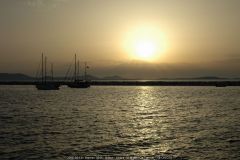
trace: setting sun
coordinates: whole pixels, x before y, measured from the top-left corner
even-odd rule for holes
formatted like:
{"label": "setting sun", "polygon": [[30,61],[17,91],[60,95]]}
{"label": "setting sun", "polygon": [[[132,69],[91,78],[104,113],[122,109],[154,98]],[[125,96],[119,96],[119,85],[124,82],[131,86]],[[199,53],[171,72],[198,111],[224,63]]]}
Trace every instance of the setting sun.
{"label": "setting sun", "polygon": [[163,52],[164,48],[164,42],[163,37],[159,30],[157,28],[146,26],[142,26],[134,29],[130,32],[127,34],[124,46],[126,51],[131,59],[149,61],[156,61]]}
{"label": "setting sun", "polygon": [[153,58],[156,51],[156,44],[153,42],[149,40],[144,40],[140,41],[135,44],[135,48],[136,56],[142,59],[151,59]]}

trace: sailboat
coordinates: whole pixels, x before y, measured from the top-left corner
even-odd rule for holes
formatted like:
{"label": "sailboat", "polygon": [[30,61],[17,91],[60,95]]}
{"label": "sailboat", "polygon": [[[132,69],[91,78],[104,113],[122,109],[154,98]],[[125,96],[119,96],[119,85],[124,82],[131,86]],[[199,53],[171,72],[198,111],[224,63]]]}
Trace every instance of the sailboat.
{"label": "sailboat", "polygon": [[75,55],[75,60],[74,75],[74,81],[68,84],[68,87],[73,88],[88,88],[90,87],[90,83],[91,82],[87,81],[87,71],[88,67],[86,61],[85,63],[84,76],[84,80],[80,80],[79,77],[79,62],[78,60],[78,64],[77,66],[76,57],[76,53]]}
{"label": "sailboat", "polygon": [[42,52],[42,64],[41,69],[42,67],[41,81],[39,82],[37,82],[36,87],[38,90],[58,90],[60,86],[59,84],[53,82],[53,65],[51,65],[52,81],[47,81],[47,57],[45,57],[45,61],[44,62],[43,54]]}

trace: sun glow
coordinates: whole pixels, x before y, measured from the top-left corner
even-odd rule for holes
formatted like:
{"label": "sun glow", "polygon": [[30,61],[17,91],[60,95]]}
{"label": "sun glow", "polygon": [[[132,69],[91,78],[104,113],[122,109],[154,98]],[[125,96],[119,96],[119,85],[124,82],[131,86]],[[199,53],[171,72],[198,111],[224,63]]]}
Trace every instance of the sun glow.
{"label": "sun glow", "polygon": [[150,40],[142,40],[138,42],[137,42],[134,47],[135,47],[136,56],[137,56],[142,59],[148,59],[153,57],[156,51],[156,44]]}
{"label": "sun glow", "polygon": [[156,61],[160,56],[162,52],[163,54],[165,43],[164,45],[163,35],[157,29],[149,27],[140,27],[128,33],[126,40],[124,45],[125,49],[129,55],[129,56],[131,59],[148,61]]}

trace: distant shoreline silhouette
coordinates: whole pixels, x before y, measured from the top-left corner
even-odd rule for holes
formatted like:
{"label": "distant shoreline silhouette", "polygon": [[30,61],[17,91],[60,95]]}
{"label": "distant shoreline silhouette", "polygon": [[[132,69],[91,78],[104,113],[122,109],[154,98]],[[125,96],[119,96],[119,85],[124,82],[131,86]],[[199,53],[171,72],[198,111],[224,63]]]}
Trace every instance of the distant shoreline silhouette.
{"label": "distant shoreline silhouette", "polygon": [[[240,80],[240,77],[233,78],[229,78],[213,76],[203,76],[199,77],[179,78],[168,78],[150,79],[146,79],[142,78],[136,79],[132,78],[125,78],[117,75],[101,77],[96,76],[92,75],[87,75],[88,79],[93,80],[130,80],[130,81],[134,80],[138,81],[139,79],[140,81],[143,80],[157,81],[166,80],[221,80],[225,81],[234,80]],[[0,73],[0,81],[32,81],[36,80],[36,78],[20,73]],[[66,78],[63,76],[59,76],[54,78],[56,79],[54,80],[63,80]],[[49,79],[52,77],[46,77]]]}
{"label": "distant shoreline silhouette", "polygon": [[[171,79],[151,80],[140,80],[120,79],[106,79],[108,78],[103,79],[97,78],[99,79],[91,79],[90,85],[91,83],[91,85],[120,86],[214,86],[218,87],[235,86],[240,86],[240,79],[233,79],[235,80],[230,79],[213,77],[208,77],[208,79],[206,79],[206,77],[201,78],[189,79]],[[38,83],[35,78],[21,74],[12,74],[0,73],[0,85],[35,85]],[[59,77],[57,78],[56,78],[54,82],[55,84],[60,86],[64,85],[68,85],[73,82],[69,81],[65,81]],[[90,76],[93,77],[95,76]]]}

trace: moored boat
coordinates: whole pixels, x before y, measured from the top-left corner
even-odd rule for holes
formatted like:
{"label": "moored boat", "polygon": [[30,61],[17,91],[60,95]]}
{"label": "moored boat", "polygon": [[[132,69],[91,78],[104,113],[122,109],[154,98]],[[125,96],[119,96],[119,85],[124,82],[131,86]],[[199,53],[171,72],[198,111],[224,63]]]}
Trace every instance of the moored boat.
{"label": "moored boat", "polygon": [[51,65],[52,81],[47,81],[47,57],[45,57],[45,61],[44,62],[43,53],[42,56],[42,61],[41,65],[42,63],[41,69],[42,67],[41,77],[41,81],[36,83],[36,88],[39,90],[58,90],[60,86],[60,85],[54,82],[53,81],[53,65]]}
{"label": "moored boat", "polygon": [[77,64],[76,58],[76,54],[75,53],[75,58],[74,62],[75,60],[74,75],[74,81],[69,83],[68,86],[68,87],[73,88],[89,88],[91,86],[90,81],[87,80],[87,69],[90,67],[88,67],[86,62],[83,64],[85,64],[84,71],[84,80],[80,80],[79,77],[79,60]]}

